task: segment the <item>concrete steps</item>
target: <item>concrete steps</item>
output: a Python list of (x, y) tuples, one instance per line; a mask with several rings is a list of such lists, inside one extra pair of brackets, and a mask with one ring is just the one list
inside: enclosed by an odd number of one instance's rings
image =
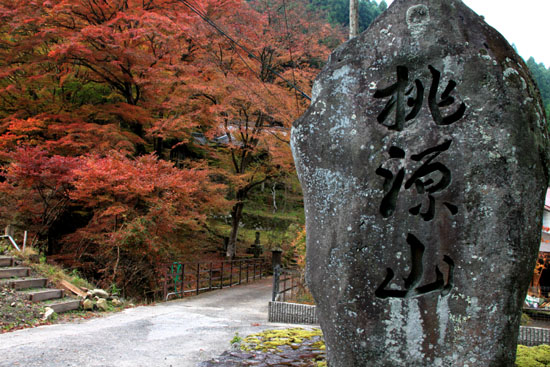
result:
[(51, 307), (57, 313), (65, 312), (78, 309), (80, 308), (80, 300), (72, 298), (66, 297), (64, 290), (60, 289), (48, 288), (48, 278), (36, 278), (30, 277), (31, 269), (26, 267), (15, 266), (16, 262), (14, 258), (9, 256), (0, 256), (0, 282), (9, 286), (15, 289), (29, 300), (33, 302), (41, 302), (46, 306)]

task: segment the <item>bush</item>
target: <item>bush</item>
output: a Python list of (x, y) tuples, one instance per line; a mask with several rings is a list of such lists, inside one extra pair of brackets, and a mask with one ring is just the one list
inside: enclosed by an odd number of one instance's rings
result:
[(542, 345), (534, 347), (530, 347), (519, 345), (517, 351), (516, 363), (516, 367), (545, 367), (550, 366), (550, 345)]

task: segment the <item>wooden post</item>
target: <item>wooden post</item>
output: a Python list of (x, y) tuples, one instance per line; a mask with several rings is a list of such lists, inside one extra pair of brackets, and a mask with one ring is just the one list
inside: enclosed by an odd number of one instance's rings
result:
[(220, 281), (220, 289), (223, 289), (223, 282), (224, 272), (223, 274), (224, 270), (224, 261), (222, 260), (221, 264)]
[(273, 270), (273, 278), (272, 297), (272, 301), (276, 301), (277, 300), (277, 296), (279, 292), (279, 286), (280, 270), (280, 266), (278, 265), (276, 265)]
[(233, 274), (233, 261), (230, 261), (230, 280), (229, 284), (230, 288), (232, 286)]
[(163, 298), (165, 302), (167, 300), (168, 290), (168, 268), (165, 268), (164, 273), (164, 296)]
[(211, 261), (210, 265), (209, 274), (209, 290), (212, 290), (212, 275), (213, 277), (212, 269), (213, 265)]
[(185, 293), (185, 263), (180, 264), (182, 265), (181, 283), (181, 297), (184, 297)]
[(196, 293), (198, 296), (200, 289), (200, 263), (197, 263), (196, 280)]
[(349, 39), (351, 39), (357, 37), (359, 33), (358, 30), (358, 0), (350, 0), (349, 17)]
[(285, 302), (286, 300), (286, 286), (287, 278), (285, 274), (284, 273), (282, 274), (283, 280), (283, 288), (282, 301)]
[(244, 260), (240, 260), (239, 263), (239, 279), (238, 283), (239, 285), (241, 284), (241, 280), (242, 266), (242, 261)]

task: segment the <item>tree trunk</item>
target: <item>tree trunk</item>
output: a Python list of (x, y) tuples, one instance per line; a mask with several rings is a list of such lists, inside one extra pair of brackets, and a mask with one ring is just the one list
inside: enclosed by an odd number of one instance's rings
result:
[(244, 201), (238, 201), (233, 207), (231, 211), (232, 227), (227, 248), (226, 257), (233, 259), (236, 254), (237, 234), (238, 235), (239, 224), (242, 217), (242, 212), (244, 205)]

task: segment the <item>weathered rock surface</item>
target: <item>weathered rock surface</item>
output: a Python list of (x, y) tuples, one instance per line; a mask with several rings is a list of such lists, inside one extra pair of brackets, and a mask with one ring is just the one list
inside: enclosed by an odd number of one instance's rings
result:
[(44, 314), (42, 318), (42, 320), (46, 320), (50, 318), (55, 312), (52, 308), (48, 307), (47, 306), (44, 310)]
[(278, 351), (272, 351), (266, 352), (260, 351), (246, 352), (237, 350), (224, 352), (217, 358), (200, 363), (198, 367), (216, 367), (249, 366), (268, 367), (273, 366), (279, 367), (283, 366), (296, 367), (317, 367), (319, 363), (324, 361), (325, 357), (324, 350), (320, 350), (317, 346), (314, 345), (317, 340), (304, 339), (303, 342), (296, 346), (283, 345), (278, 347)]
[(86, 310), (93, 310), (94, 308), (94, 303), (93, 301), (89, 299), (85, 299), (82, 304), (83, 309)]
[(312, 105), (294, 125), (292, 135), (293, 150), (305, 198), (307, 233), (307, 280), (317, 302), (321, 325), (325, 336), (329, 365), (338, 367), (383, 366), (512, 367), (514, 362), (521, 309), (538, 250), (544, 197), (548, 180), (548, 134), (540, 96), (525, 64), (503, 37), (458, 0), (397, 0), (365, 33), (336, 49), (314, 84)]
[(108, 311), (109, 309), (109, 307), (106, 299), (102, 298), (100, 298), (96, 303), (97, 308), (102, 311)]
[(100, 289), (94, 289), (88, 292), (92, 297), (96, 296), (100, 298), (105, 298), (105, 299), (109, 297), (109, 293), (104, 290)]

